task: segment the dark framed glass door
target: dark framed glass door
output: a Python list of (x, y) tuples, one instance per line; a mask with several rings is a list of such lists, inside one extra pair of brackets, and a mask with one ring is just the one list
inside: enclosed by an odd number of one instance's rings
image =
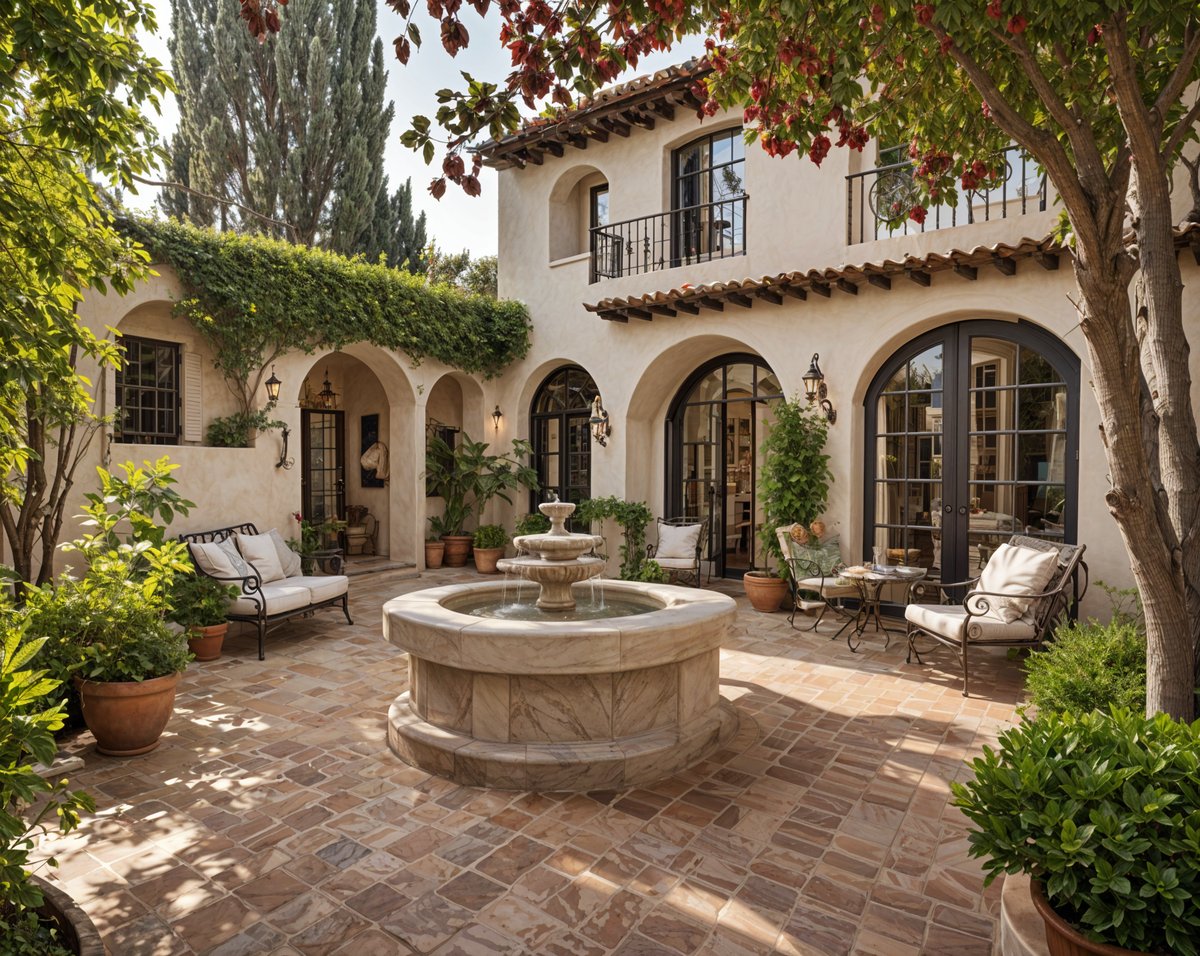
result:
[(538, 475), (539, 491), (531, 493), (530, 511), (534, 511), (538, 502), (547, 499), (550, 493), (556, 493), (561, 500), (578, 503), (591, 495), (591, 439), (589, 422), (592, 401), (599, 392), (590, 374), (578, 366), (564, 366), (548, 376), (535, 394), (530, 415), (533, 466)]
[(978, 320), (942, 327), (913, 341), (894, 356), (871, 384), (866, 403), (866, 475), (864, 555), (884, 547), (889, 562), (925, 566), (931, 579), (956, 582), (977, 575), (997, 545), (1018, 532), (1074, 544), (1077, 525), (1079, 360), (1060, 340), (1031, 324)]
[(345, 468), (344, 411), (303, 409), (301, 413), (302, 453), (302, 515), (306, 520), (317, 522), (343, 519), (345, 512)]
[(772, 406), (784, 397), (775, 373), (760, 359), (747, 353), (720, 357), (697, 370), (678, 392), (667, 421), (667, 518), (708, 517), (708, 539), (703, 555), (718, 575), (736, 577), (765, 563), (757, 532), (763, 518), (756, 498), (756, 479), (764, 427), (772, 420)]

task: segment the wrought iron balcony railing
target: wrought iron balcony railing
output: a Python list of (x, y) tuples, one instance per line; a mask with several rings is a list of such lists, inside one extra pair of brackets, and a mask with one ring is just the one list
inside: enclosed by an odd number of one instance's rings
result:
[(1045, 172), (1036, 162), (1017, 147), (1011, 147), (1004, 152), (1006, 174), (1000, 183), (988, 189), (957, 191), (957, 206), (942, 204), (927, 209), (925, 221), (920, 223), (908, 218), (896, 225), (888, 225), (897, 213), (904, 215), (919, 202), (917, 189), (912, 177), (913, 165), (908, 162), (899, 162), (847, 176), (847, 243), (851, 244), (919, 233), (978, 222), (1002, 219), (1047, 209), (1047, 181)]
[(592, 228), (590, 281), (653, 272), (684, 265), (746, 254), (746, 212), (748, 195), (688, 207)]

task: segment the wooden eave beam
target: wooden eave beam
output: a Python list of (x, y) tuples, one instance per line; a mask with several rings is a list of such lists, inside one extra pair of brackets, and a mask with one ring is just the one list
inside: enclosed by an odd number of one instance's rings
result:
[(586, 132), (586, 136), (591, 139), (604, 143), (608, 143), (609, 135), (608, 131), (598, 126), (589, 126)]
[(601, 318), (607, 321), (612, 321), (624, 323), (628, 323), (628, 317), (618, 310), (601, 310), (599, 313)]
[(638, 318), (647, 321), (651, 321), (653, 317), (651, 312), (637, 306), (627, 305), (623, 310), (628, 316)]
[(953, 270), (957, 275), (969, 280), (976, 280), (978, 276), (978, 272), (977, 267), (961, 263), (955, 263)]
[(675, 117), (675, 111), (673, 106), (666, 100), (657, 100), (649, 103), (649, 109), (659, 116), (668, 121), (673, 121)]
[(1012, 276), (1016, 274), (1017, 268), (1015, 260), (1009, 257), (993, 255), (991, 261), (997, 270), (1002, 274), (1008, 276)]
[(535, 165), (539, 166), (543, 165), (543, 154), (539, 148), (527, 147), (523, 152), (523, 158), (527, 161)]
[(838, 289), (851, 295), (858, 295), (858, 286), (843, 277), (837, 277), (836, 284)]
[(653, 117), (644, 114), (637, 110), (631, 109), (627, 109), (621, 114), (623, 118), (632, 124), (647, 130), (653, 130), (655, 127), (655, 121)]
[(602, 121), (605, 128), (611, 132), (625, 138), (629, 138), (631, 131), (630, 125), (612, 117), (605, 117)]
[(578, 133), (567, 133), (567, 138), (571, 145), (582, 150), (587, 148), (588, 140), (586, 137)]
[[(1040, 251), (1033, 254), (1034, 260), (1044, 269), (1048, 271), (1055, 271), (1059, 269), (1060, 262), (1060, 258), (1058, 254), (1044, 251)], [(1198, 263), (1200, 263), (1200, 257), (1198, 257)]]
[(565, 151), (563, 145), (559, 142), (555, 140), (546, 139), (541, 144), (543, 148), (557, 158), (563, 157)]
[(698, 315), (700, 311), (699, 307), (691, 302), (686, 302), (681, 300), (674, 303), (675, 307), (678, 311), (684, 312), (691, 315)]
[(646, 306), (651, 313), (658, 315), (671, 317), (675, 317), (677, 314), (676, 310), (666, 305), (658, 304)]
[(802, 287), (791, 285), (786, 285), (782, 287), (783, 293), (798, 300), (803, 301), (807, 301), (807, 293)]
[(810, 281), (810, 290), (826, 298), (830, 298), (831, 294), (831, 289), (828, 283), (820, 281)]
[(755, 293), (757, 297), (773, 304), (778, 305), (782, 305), (783, 301), (783, 296), (778, 292), (769, 288), (760, 288)]
[(924, 287), (929, 287), (931, 284), (931, 275), (923, 270), (917, 269), (910, 267), (906, 267), (905, 274), (909, 279)]
[(890, 278), (884, 275), (876, 273), (869, 273), (867, 276), (869, 284), (878, 288), (889, 291), (892, 287)]
[(744, 294), (736, 292), (729, 292), (724, 294), (727, 299), (735, 304), (747, 309), (753, 308), (753, 299)]
[(705, 296), (696, 300), (700, 306), (720, 312), (724, 312), (724, 303), (711, 297)]

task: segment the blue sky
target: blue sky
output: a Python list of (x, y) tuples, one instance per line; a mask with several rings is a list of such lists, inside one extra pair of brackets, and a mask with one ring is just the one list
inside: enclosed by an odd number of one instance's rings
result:
[[(413, 114), (432, 115), (436, 107), (436, 90), (461, 84), (460, 69), (499, 83), (509, 72), (509, 57), (497, 41), (498, 18), (493, 14), (484, 22), (465, 7), (464, 22), (471, 34), (471, 45), (452, 60), (439, 44), (436, 24), (424, 13), (424, 4), (418, 1), (415, 19), (426, 42), (404, 68), (392, 56), (391, 41), (401, 31), (403, 19), (380, 2), (378, 30), (384, 43), (389, 75), (386, 95), (396, 104), (396, 116), (382, 162), (393, 186), (409, 177), (413, 180), (415, 206), (427, 216), (429, 235), (447, 252), (469, 249), (474, 256), (496, 253), (496, 174), (485, 168), (482, 178), (483, 194), (477, 198), (467, 197), (452, 186), (438, 202), (426, 190), (436, 167), (426, 167), (420, 157), (400, 145), (399, 137)], [(157, 35), (144, 39), (147, 49), (169, 67), (169, 56), (166, 44), (170, 20), (170, 0), (156, 0), (159, 28)], [(682, 61), (703, 48), (695, 38), (685, 46), (642, 62), (640, 68), (617, 82)], [(173, 99), (165, 104), (160, 128), (165, 137), (173, 131), (179, 115)], [(143, 186), (138, 196), (126, 196), (129, 205), (143, 210), (152, 206), (157, 190)]]

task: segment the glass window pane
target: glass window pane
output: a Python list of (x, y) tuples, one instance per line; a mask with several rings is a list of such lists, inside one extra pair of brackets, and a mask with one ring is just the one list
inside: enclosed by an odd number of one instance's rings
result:
[(941, 387), (942, 365), (942, 347), (940, 343), (915, 356), (907, 363), (908, 377), (907, 387), (911, 389), (932, 389)]

